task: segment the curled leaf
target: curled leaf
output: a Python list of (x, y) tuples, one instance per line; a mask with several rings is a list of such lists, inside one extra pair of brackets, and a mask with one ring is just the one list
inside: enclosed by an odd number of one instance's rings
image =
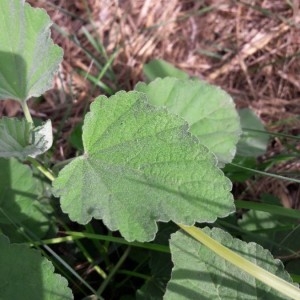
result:
[(51, 121), (47, 120), (42, 126), (35, 127), (24, 119), (10, 118), (4, 117), (0, 119), (0, 157), (7, 158), (15, 157), (20, 159), (25, 160), (27, 156), (34, 157), (43, 153), (47, 151), (52, 145), (53, 139), (52, 132), (52, 128)]

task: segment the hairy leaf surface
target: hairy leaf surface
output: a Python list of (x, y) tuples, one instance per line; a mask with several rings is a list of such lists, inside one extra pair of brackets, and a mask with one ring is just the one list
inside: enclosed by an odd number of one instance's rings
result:
[(151, 104), (165, 107), (172, 112), (180, 116), (186, 120), (190, 127), (190, 132), (194, 135), (218, 157), (220, 167), (232, 160), (236, 151), (236, 145), (238, 141), (241, 130), (238, 116), (232, 99), (226, 92), (219, 88), (202, 81), (194, 80), (182, 80), (168, 77), (163, 79), (157, 79), (149, 84), (141, 83), (137, 84), (136, 90), (146, 93)]
[(49, 208), (46, 202), (42, 203), (37, 199), (42, 193), (42, 183), (32, 176), (32, 172), (28, 166), (22, 164), (14, 159), (6, 159), (0, 158), (0, 227), (3, 233), (7, 235), (13, 241), (28, 241), (21, 232), (25, 232), (35, 239), (44, 237), (51, 227), (51, 223), (49, 215)]
[(232, 196), (230, 192), (231, 183), (217, 167), (214, 155), (194, 137), (187, 131), (188, 127), (185, 121), (161, 108), (149, 105), (144, 94), (136, 92), (120, 92), (108, 99), (103, 96), (97, 98), (91, 105), (91, 111), (85, 118), (83, 129), (83, 135), (84, 155), (75, 159), (60, 172), (58, 177), (53, 184), (53, 191), (55, 195), (61, 197), (61, 205), (64, 212), (68, 213), (72, 220), (82, 224), (88, 223), (92, 218), (103, 219), (104, 223), (112, 230), (120, 230), (121, 234), (128, 240), (148, 241), (153, 239), (157, 230), (156, 221), (173, 221), (191, 225), (197, 222), (213, 222), (216, 218), (225, 216), (234, 211), (234, 206)]
[(52, 131), (52, 126), (50, 120), (46, 121), (43, 125), (35, 127), (24, 119), (10, 118), (4, 117), (0, 119), (0, 157), (7, 158), (13, 157), (18, 158), (24, 160), (27, 156), (34, 157), (43, 153), (47, 151), (52, 145), (53, 140)]
[(58, 66), (62, 58), (62, 49), (53, 43), (50, 37), (50, 30), (51, 22), (49, 17), (44, 10), (30, 7), (30, 5), (21, 0), (1, 0), (0, 19), (0, 96), (0, 100), (12, 99), (23, 102), (33, 96), (40, 96), (42, 93), (51, 88), (54, 73), (58, 70)]
[[(278, 299), (287, 300), (287, 298), (259, 281), (247, 273), (228, 262), (194, 239), (179, 230), (171, 238), (170, 245), (174, 266), (171, 279), (167, 286), (167, 291), (164, 297), (167, 300), (172, 299), (176, 300), (185, 299), (245, 299), (249, 300), (266, 299)], [(247, 243), (233, 237), (229, 234), (222, 230), (217, 228), (210, 229), (206, 227), (202, 230), (211, 237), (227, 247), (241, 255), (250, 261), (289, 282), (292, 282), (281, 261), (274, 259), (269, 251), (264, 249), (260, 245), (253, 243)]]
[(73, 299), (72, 293), (67, 284), (67, 280), (60, 275), (54, 273), (54, 268), (51, 262), (41, 256), (38, 250), (31, 249), (27, 246), (22, 244), (10, 244), (8, 239), (4, 236), (0, 234), (0, 276), (1, 280), (0, 285), (0, 299), (22, 299), (27, 300), (32, 299), (55, 300), (63, 300)]

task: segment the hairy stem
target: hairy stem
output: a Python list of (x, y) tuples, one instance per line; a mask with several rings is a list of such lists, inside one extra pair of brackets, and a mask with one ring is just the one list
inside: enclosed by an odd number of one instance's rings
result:
[(26, 159), (32, 163), (32, 165), (33, 165), (42, 173), (51, 181), (54, 181), (55, 177), (55, 175), (47, 168), (34, 158), (30, 157), (29, 157)]
[(28, 106), (27, 107), (27, 102), (21, 102), (21, 105), (24, 113), (25, 119), (26, 117), (27, 122), (32, 123), (33, 123), (33, 122)]
[(115, 274), (124, 262), (127, 257), (129, 254), (131, 248), (129, 247), (128, 247), (123, 254), (116, 265), (113, 267), (111, 271), (98, 289), (97, 292), (97, 296), (100, 296), (103, 292), (111, 279)]

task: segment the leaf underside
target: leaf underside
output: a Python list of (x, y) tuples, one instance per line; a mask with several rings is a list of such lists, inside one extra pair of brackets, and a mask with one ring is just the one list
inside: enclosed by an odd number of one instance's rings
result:
[(236, 152), (236, 147), (241, 131), (239, 118), (233, 100), (226, 92), (219, 88), (203, 81), (195, 80), (185, 80), (168, 77), (161, 79), (157, 79), (147, 85), (139, 82), (135, 88), (138, 91), (146, 93), (151, 104), (165, 107), (171, 112), (181, 117), (188, 122), (190, 128), (190, 132), (196, 136), (202, 144), (206, 146), (217, 156), (219, 167), (223, 167), (227, 163), (231, 162)]
[(52, 126), (50, 120), (46, 121), (42, 126), (35, 127), (24, 119), (10, 118), (4, 117), (0, 119), (0, 157), (7, 158), (15, 157), (20, 159), (25, 160), (27, 156), (34, 157), (43, 153), (47, 151), (51, 147), (53, 139), (52, 134)]
[[(261, 299), (288, 300), (284, 296), (240, 269), (229, 263), (194, 239), (179, 231), (172, 235), (170, 243), (172, 258), (174, 265), (171, 280), (168, 282), (167, 289), (164, 299), (168, 300), (202, 299), (241, 299), (254, 300)], [(281, 261), (274, 259), (270, 252), (264, 249), (260, 245), (253, 243), (247, 243), (233, 237), (224, 231), (218, 228), (209, 229), (207, 227), (202, 230), (211, 237), (232, 250), (238, 253), (250, 261), (291, 283), (292, 279), (285, 270)]]
[(137, 240), (142, 241), (153, 240), (157, 229), (156, 221), (172, 221), (191, 225), (197, 222), (213, 222), (216, 218), (226, 216), (235, 210), (231, 193), (231, 183), (216, 166), (216, 160), (212, 153), (187, 131), (188, 126), (181, 118), (168, 114), (167, 110), (149, 105), (144, 94), (136, 92), (120, 92), (108, 99), (103, 96), (99, 97), (92, 103), (90, 112), (86, 115), (83, 128), (84, 155), (75, 159), (60, 172), (58, 177), (53, 184), (53, 194), (61, 198), (61, 208), (72, 220), (85, 225), (93, 218), (103, 220), (110, 230), (120, 230), (121, 234), (129, 241)]
[(73, 299), (72, 293), (67, 284), (67, 280), (60, 275), (54, 273), (54, 268), (51, 262), (41, 256), (38, 250), (31, 249), (27, 246), (22, 244), (10, 244), (7, 238), (0, 234), (0, 266), (0, 279), (1, 277), (0, 288), (1, 292), (0, 299), (29, 299), (58, 300), (66, 299), (65, 300)]
[(53, 76), (57, 71), (63, 55), (61, 48), (54, 44), (50, 37), (50, 30), (51, 22), (49, 17), (44, 10), (32, 7), (28, 4), (21, 0), (1, 0), (0, 19), (0, 96), (0, 100), (12, 99), (23, 102), (34, 96), (36, 98), (52, 87)]

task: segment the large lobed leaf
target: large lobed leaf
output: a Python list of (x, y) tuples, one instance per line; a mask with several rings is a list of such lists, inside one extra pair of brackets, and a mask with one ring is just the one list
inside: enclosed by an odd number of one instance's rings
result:
[(0, 157), (7, 158), (15, 157), (20, 159), (25, 160), (27, 156), (34, 157), (43, 153), (47, 151), (52, 145), (53, 140), (52, 131), (52, 126), (50, 120), (46, 121), (43, 125), (35, 127), (24, 119), (10, 118), (4, 117), (0, 119)]
[(1, 231), (9, 237), (11, 241), (17, 242), (28, 241), (24, 236), (24, 232), (28, 235), (35, 239), (44, 237), (52, 227), (52, 223), (50, 219), (49, 208), (45, 200), (43, 204), (38, 198), (43, 194), (43, 187), (41, 181), (34, 178), (29, 167), (14, 159), (6, 159), (0, 158), (0, 225)]
[(58, 66), (63, 56), (61, 48), (54, 44), (50, 37), (50, 30), (51, 22), (49, 17), (44, 10), (33, 8), (22, 0), (1, 0), (0, 21), (0, 100), (12, 99), (23, 102), (33, 96), (39, 96), (52, 86), (53, 74), (58, 70)]
[(1, 280), (0, 285), (0, 299), (4, 300), (9, 299), (36, 300), (38, 299), (49, 300), (65, 300), (74, 299), (71, 291), (67, 285), (67, 280), (60, 275), (54, 273), (54, 268), (51, 262), (45, 258), (36, 250), (30, 249), (28, 246), (20, 244), (10, 244), (7, 238), (0, 234), (0, 276)]
[(83, 132), (84, 155), (75, 159), (60, 172), (58, 177), (53, 184), (53, 194), (61, 198), (62, 210), (69, 215), (72, 220), (82, 224), (89, 222), (92, 218), (103, 219), (104, 223), (112, 230), (120, 230), (121, 234), (129, 241), (137, 240), (142, 241), (153, 240), (157, 229), (156, 221), (172, 221), (191, 225), (197, 222), (213, 222), (218, 217), (223, 217), (234, 211), (234, 206), (232, 196), (230, 192), (231, 183), (217, 167), (214, 155), (194, 137), (188, 131), (188, 125), (180, 118), (172, 114), (168, 114), (167, 110), (148, 104), (146, 97), (143, 93), (135, 92), (120, 92), (108, 99), (103, 96), (99, 97), (92, 103), (91, 108), (84, 121)]
[[(258, 299), (287, 300), (287, 298), (256, 279), (247, 273), (234, 266), (191, 237), (180, 231), (172, 235), (170, 243), (173, 265), (172, 276), (167, 286), (167, 291), (164, 297), (165, 300), (208, 299), (239, 299), (256, 300)], [(264, 249), (260, 245), (253, 243), (247, 243), (233, 237), (221, 229), (215, 228), (211, 229), (206, 227), (203, 231), (218, 242), (243, 256), (248, 260), (291, 283), (292, 281), (280, 260), (274, 259), (270, 252)]]
[(232, 99), (226, 92), (219, 88), (211, 85), (203, 81), (195, 80), (183, 80), (175, 78), (167, 77), (163, 79), (157, 79), (147, 85), (144, 83), (140, 83), (134, 88), (139, 91), (146, 93), (151, 104), (165, 107), (171, 112), (180, 116), (186, 120), (190, 127), (190, 132), (194, 135), (217, 156), (219, 166), (222, 167), (233, 159), (236, 151), (236, 146), (241, 132), (239, 118)]

